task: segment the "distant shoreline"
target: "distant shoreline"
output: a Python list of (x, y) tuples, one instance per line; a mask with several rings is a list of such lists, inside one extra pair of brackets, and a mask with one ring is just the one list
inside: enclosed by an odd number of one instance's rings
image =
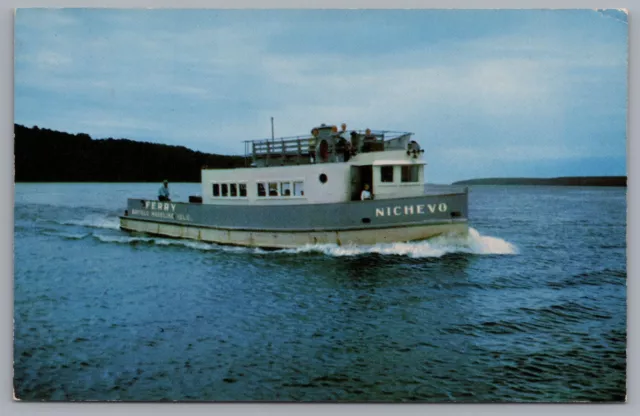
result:
[(575, 177), (537, 178), (484, 178), (467, 180), (455, 182), (452, 185), (533, 185), (556, 186), (576, 186), (623, 187), (627, 186), (627, 176), (577, 176)]
[[(185, 147), (134, 141), (126, 139), (92, 139), (87, 133), (72, 134), (36, 127), (27, 127), (14, 123), (14, 156), (15, 170), (14, 183), (158, 183), (165, 179), (175, 183), (201, 183), (201, 168), (218, 169), (231, 169), (247, 166), (247, 159), (243, 156), (211, 154), (194, 151)], [(577, 176), (573, 177), (539, 178), (481, 178), (454, 182), (453, 185), (534, 185), (557, 186), (594, 186), (627, 187), (627, 176)]]

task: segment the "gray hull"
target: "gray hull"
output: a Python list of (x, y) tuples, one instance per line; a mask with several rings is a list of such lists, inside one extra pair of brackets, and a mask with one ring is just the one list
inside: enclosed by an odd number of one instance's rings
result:
[(217, 205), (153, 201), (129, 198), (126, 214), (120, 218), (123, 230), (216, 243), (258, 247), (283, 248), (297, 247), (309, 244), (370, 244), (420, 240), (443, 234), (467, 232), (467, 193), (454, 193), (405, 198), (324, 204), (278, 205)]

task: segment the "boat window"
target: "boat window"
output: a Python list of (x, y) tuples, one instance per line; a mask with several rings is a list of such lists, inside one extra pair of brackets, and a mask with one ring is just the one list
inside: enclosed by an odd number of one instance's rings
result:
[(258, 196), (261, 197), (265, 197), (266, 195), (265, 188), (265, 184), (263, 183), (258, 183), (257, 186)]
[(294, 196), (303, 196), (304, 194), (304, 182), (299, 181), (293, 183), (293, 187), (294, 187), (293, 191)]
[(221, 196), (223, 197), (227, 197), (228, 195), (228, 184), (221, 184)]
[(229, 185), (230, 187), (230, 196), (232, 197), (236, 197), (238, 196), (237, 191), (237, 184), (233, 183)]
[(387, 166), (382, 166), (380, 167), (381, 177), (381, 182), (392, 182), (394, 181), (393, 176), (394, 166), (386, 165)]
[(418, 182), (420, 174), (420, 165), (406, 165), (401, 167), (401, 178), (402, 182)]
[(276, 182), (270, 182), (269, 185), (269, 196), (279, 196), (278, 189), (278, 183)]
[(213, 196), (216, 197), (220, 196), (220, 189), (219, 184), (215, 183), (213, 185)]
[(247, 195), (247, 188), (245, 183), (241, 183), (240, 185), (239, 183), (239, 195), (242, 197), (246, 197)]
[(291, 183), (289, 182), (282, 182), (281, 185), (281, 189), (280, 191), (282, 196), (291, 196)]

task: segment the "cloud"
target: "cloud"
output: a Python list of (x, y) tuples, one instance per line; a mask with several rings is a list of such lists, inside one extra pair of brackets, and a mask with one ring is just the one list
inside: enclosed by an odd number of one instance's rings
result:
[(47, 71), (54, 71), (64, 67), (70, 68), (73, 61), (67, 56), (53, 51), (41, 50), (31, 56), (21, 57), (17, 59), (20, 62), (32, 63), (38, 72)]
[[(422, 13), (358, 11), (188, 11), (40, 10), (19, 11), (16, 22), (16, 121), (76, 132), (83, 131), (98, 137), (126, 137), (184, 145), (204, 151), (242, 153), (244, 140), (270, 135), (269, 117), (276, 117), (276, 135), (306, 134), (316, 124), (347, 122), (350, 127), (414, 131), (434, 149), (432, 154), (446, 159), (467, 160), (510, 158), (521, 160), (595, 155), (603, 151), (615, 155), (625, 154), (627, 38), (625, 25), (591, 11), (429, 12)], [(610, 147), (600, 145), (609, 136)], [(588, 136), (592, 143), (581, 141)]]
[(16, 9), (16, 26), (23, 30), (38, 32), (47, 32), (54, 31), (76, 25), (78, 23), (78, 19), (74, 17), (70, 9), (42, 8), (28, 8), (20, 9)]

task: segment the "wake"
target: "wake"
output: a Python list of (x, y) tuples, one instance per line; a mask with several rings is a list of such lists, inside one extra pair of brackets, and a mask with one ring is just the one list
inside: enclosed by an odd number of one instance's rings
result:
[(88, 227), (93, 228), (99, 228), (119, 230), (120, 228), (120, 222), (119, 218), (114, 216), (108, 215), (102, 215), (96, 214), (94, 215), (87, 215), (84, 219), (80, 220), (73, 220), (59, 221), (58, 223), (62, 225), (71, 225)]
[(478, 255), (510, 255), (519, 254), (516, 246), (498, 237), (486, 236), (481, 235), (477, 230), (470, 228), (467, 236), (454, 235), (443, 235), (426, 241), (369, 245), (348, 245), (324, 244), (308, 245), (297, 248), (269, 250), (235, 246), (222, 245), (197, 241), (147, 236), (113, 235), (105, 235), (93, 234), (94, 238), (105, 243), (128, 244), (146, 244), (160, 246), (178, 246), (203, 251), (216, 251), (238, 253), (248, 253), (273, 255), (315, 253), (336, 257), (362, 256), (372, 254), (395, 256), (404, 256), (414, 258), (437, 258), (448, 254), (459, 253)]
[(428, 240), (416, 242), (379, 244), (366, 246), (352, 245), (338, 246), (333, 244), (323, 245), (310, 245), (294, 249), (282, 250), (291, 253), (320, 252), (327, 255), (339, 257), (344, 256), (356, 256), (370, 254), (404, 256), (415, 258), (441, 257), (447, 254), (458, 253), (463, 253), (479, 255), (508, 255), (519, 254), (516, 246), (500, 238), (481, 235), (477, 230), (470, 228), (467, 236), (453, 235), (443, 235)]

